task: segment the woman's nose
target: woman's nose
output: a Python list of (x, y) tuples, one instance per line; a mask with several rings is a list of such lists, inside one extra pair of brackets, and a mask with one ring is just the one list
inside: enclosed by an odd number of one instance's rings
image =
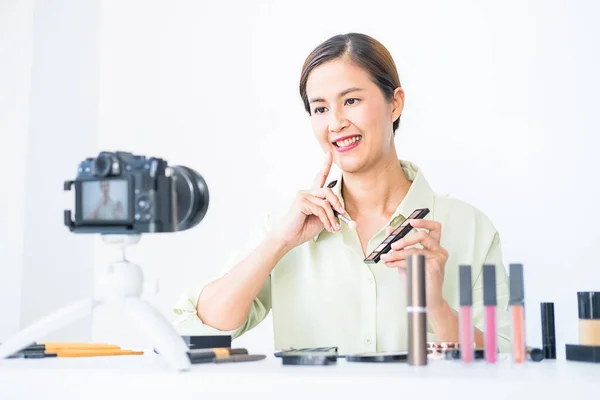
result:
[(338, 132), (345, 128), (349, 126), (349, 122), (342, 111), (335, 111), (330, 113), (329, 130), (331, 132)]

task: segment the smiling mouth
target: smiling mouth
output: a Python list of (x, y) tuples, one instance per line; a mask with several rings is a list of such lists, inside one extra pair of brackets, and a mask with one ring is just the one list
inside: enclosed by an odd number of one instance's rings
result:
[(332, 142), (335, 147), (340, 148), (346, 147), (351, 145), (361, 140), (362, 139), (362, 135), (356, 135), (356, 136), (342, 140), (334, 142)]

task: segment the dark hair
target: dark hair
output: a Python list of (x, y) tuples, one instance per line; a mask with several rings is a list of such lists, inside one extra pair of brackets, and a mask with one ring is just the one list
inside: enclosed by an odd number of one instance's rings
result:
[[(349, 33), (334, 36), (317, 46), (308, 56), (303, 66), (300, 80), (299, 89), (307, 114), (312, 115), (307, 97), (306, 88), (308, 77), (314, 68), (326, 62), (346, 56), (351, 62), (367, 71), (373, 81), (380, 89), (388, 102), (392, 100), (396, 88), (401, 87), (400, 81), (395, 63), (389, 51), (377, 40), (364, 34), (356, 33)], [(393, 133), (398, 129), (400, 117), (393, 122)]]

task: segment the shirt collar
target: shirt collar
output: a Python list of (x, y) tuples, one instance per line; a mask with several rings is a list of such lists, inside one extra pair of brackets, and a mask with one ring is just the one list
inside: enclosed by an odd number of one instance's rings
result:
[[(414, 164), (408, 161), (399, 160), (406, 177), (412, 183), (405, 197), (387, 223), (386, 226), (391, 225), (396, 218), (401, 217), (405, 219), (415, 210), (421, 208), (429, 208), (430, 212), (425, 219), (433, 219), (434, 209), (434, 201), (435, 195), (420, 169)], [(343, 206), (345, 206), (343, 197), (341, 192), (342, 186), (342, 175), (340, 174), (329, 181), (327, 186), (329, 186), (334, 194), (339, 198)], [(322, 231), (312, 239), (317, 241)]]

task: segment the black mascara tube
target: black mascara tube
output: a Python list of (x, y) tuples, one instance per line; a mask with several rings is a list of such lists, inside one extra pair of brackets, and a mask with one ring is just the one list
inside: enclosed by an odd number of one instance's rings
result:
[(548, 302), (542, 302), (541, 305), (542, 340), (542, 346), (544, 353), (544, 359), (556, 359), (556, 347), (555, 328), (554, 307), (554, 303)]

